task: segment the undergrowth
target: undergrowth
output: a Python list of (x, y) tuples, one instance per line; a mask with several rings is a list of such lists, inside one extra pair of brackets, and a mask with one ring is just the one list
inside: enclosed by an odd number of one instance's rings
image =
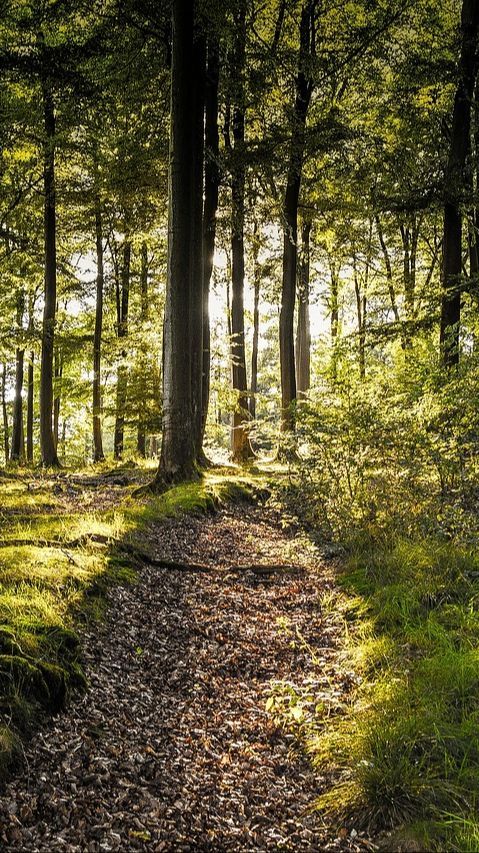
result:
[(389, 546), (362, 537), (351, 549), (339, 574), (339, 592), (323, 608), (343, 609), (349, 627), (345, 634), (344, 667), (354, 670), (358, 682), (349, 705), (339, 714), (325, 714), (324, 708), (309, 696), (309, 706), (297, 692), (293, 697), (283, 691), (272, 694), (268, 708), (280, 723), (291, 729), (308, 753), (322, 778), (335, 780), (322, 794), (314, 805), (339, 824), (364, 829), (379, 837), (387, 850), (399, 849), (458, 851), (478, 850), (479, 752), (479, 557), (473, 549), (434, 539), (419, 541), (403, 539)]

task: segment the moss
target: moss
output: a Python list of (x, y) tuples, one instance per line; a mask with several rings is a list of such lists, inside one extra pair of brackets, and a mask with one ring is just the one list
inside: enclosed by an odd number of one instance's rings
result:
[(50, 693), (40, 668), (25, 658), (18, 655), (0, 655), (0, 692), (4, 695), (8, 696), (12, 694), (19, 693), (31, 701), (37, 702), (46, 708), (50, 705)]
[(49, 696), (48, 705), (48, 709), (55, 713), (65, 707), (68, 694), (69, 677), (65, 669), (58, 665), (46, 662), (38, 662), (38, 668), (48, 689)]
[(17, 641), (15, 633), (12, 629), (7, 626), (0, 626), (0, 655), (21, 655), (22, 651)]
[(0, 726), (0, 780), (4, 782), (8, 769), (20, 753), (20, 742), (18, 737), (8, 726)]

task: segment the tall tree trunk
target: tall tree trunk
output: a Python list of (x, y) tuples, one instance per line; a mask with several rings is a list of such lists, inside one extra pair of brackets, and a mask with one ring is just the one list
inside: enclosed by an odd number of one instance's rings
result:
[(231, 343), (232, 385), (237, 394), (232, 419), (232, 455), (234, 460), (241, 463), (251, 457), (252, 452), (246, 425), (249, 419), (245, 343), (244, 310), (244, 282), (245, 270), (244, 247), (245, 193), (246, 164), (245, 159), (245, 101), (244, 84), (246, 33), (246, 2), (240, 0), (235, 19), (235, 30), (236, 36), (234, 49), (231, 59), (231, 68), (234, 103), (232, 117), (232, 133), (234, 145), (230, 152), (232, 160), (231, 167), (232, 200), (231, 207), (231, 255), (232, 259), (231, 302)]
[(255, 421), (256, 415), (256, 399), (258, 383), (258, 356), (259, 334), (259, 307), (260, 293), (261, 273), (258, 259), (259, 255), (260, 241), (258, 231), (258, 224), (255, 218), (253, 229), (253, 278), (254, 296), (253, 319), (253, 334), (251, 364), (251, 391), (249, 399), (249, 410), (251, 418)]
[[(194, 103), (198, 90), (194, 82), (199, 70), (192, 62), (194, 34), (194, 5), (192, 0), (173, 0), (173, 40), (171, 86), (169, 183), (169, 220), (168, 269), (163, 341), (163, 429), (160, 461), (156, 479), (157, 488), (163, 488), (165, 484), (190, 478), (195, 474), (197, 451), (194, 430), (192, 392), (192, 352), (191, 348), (192, 318), (192, 300), (202, 298), (203, 271), (194, 268), (197, 215), (197, 201), (203, 190), (197, 163), (197, 152), (203, 141), (198, 139), (198, 122), (191, 117), (198, 114)], [(197, 286), (197, 276), (201, 276), (201, 288)]]
[[(301, 234), (301, 261), (299, 267), (298, 286), (298, 308), (296, 342), (296, 384), (298, 397), (306, 397), (310, 387), (310, 352), (311, 348), (309, 283), (310, 273), (310, 244), (311, 220), (304, 220)], [(336, 333), (338, 320), (337, 309), (337, 290), (336, 293), (335, 308), (335, 325)]]
[(40, 440), (42, 464), (46, 466), (59, 466), (52, 425), (53, 407), (53, 379), (54, 333), (56, 310), (57, 275), (56, 270), (56, 209), (55, 186), (55, 117), (53, 96), (50, 81), (46, 77), (43, 81), (43, 107), (45, 136), (43, 177), (44, 181), (44, 228), (45, 250), (44, 302), (42, 337), (40, 387)]
[(406, 349), (410, 348), (412, 343), (412, 324), (415, 316), (416, 280), (416, 262), (419, 224), (415, 215), (411, 224), (401, 224), (400, 228), (403, 247), (403, 278), (404, 286), (406, 325), (404, 336), (404, 344)]
[(54, 370), (56, 393), (54, 397), (53, 418), (53, 431), (55, 447), (58, 453), (59, 431), (60, 412), (61, 404), (61, 381), (63, 373), (63, 353), (56, 348), (54, 356)]
[(353, 251), (353, 273), (355, 290), (358, 333), (358, 352), (359, 374), (361, 381), (364, 381), (366, 377), (366, 363), (365, 354), (366, 332), (367, 302), (367, 282), (366, 280), (362, 289), (357, 266), (357, 260), (355, 251)]
[(294, 341), (294, 314), (296, 290), (297, 262), (297, 223), (299, 198), (303, 165), (306, 121), (313, 88), (309, 67), (315, 48), (315, 38), (314, 17), (317, 0), (309, 0), (303, 6), (301, 14), (299, 59), (295, 85), (296, 90), (292, 126), (287, 181), (283, 207), (283, 265), (279, 339), (280, 347), (281, 395), (282, 396), (281, 429), (284, 434), (294, 432), (295, 424), (293, 405), (296, 399), (296, 387)]
[[(33, 453), (33, 434), (34, 412), (34, 364), (35, 354), (32, 348), (29, 355), (27, 374), (27, 417), (26, 440), (26, 457), (28, 463), (33, 463), (34, 456)], [(29, 315), (28, 330), (29, 340), (33, 340), (34, 328), (34, 315), (35, 295), (29, 296), (28, 311)]]
[[(148, 251), (146, 242), (143, 241), (141, 249), (140, 291), (141, 299), (141, 320), (144, 325), (148, 318)], [(139, 401), (137, 443), (137, 452), (142, 458), (146, 458), (146, 431), (145, 400), (140, 397)], [(142, 381), (142, 386), (145, 387), (146, 383), (146, 372), (148, 368), (147, 359), (147, 354), (144, 353), (145, 362), (140, 369), (140, 377)]]
[(468, 183), (466, 172), (468, 152), (470, 148), (471, 104), (477, 72), (477, 48), (479, 25), (479, 3), (475, 0), (463, 0), (461, 17), (462, 41), (458, 83), (454, 103), (448, 164), (446, 169), (444, 193), (443, 270), (443, 292), (441, 310), (440, 341), (443, 365), (448, 368), (457, 366), (459, 359), (459, 350), (461, 306), (462, 236), (462, 216), (461, 209), (467, 189)]
[(202, 450), (203, 436), (203, 404), (202, 399), (204, 356), (204, 271), (203, 248), (204, 235), (203, 216), (204, 176), (205, 89), (206, 81), (206, 38), (198, 24), (195, 29), (191, 61), (196, 70), (194, 81), (192, 118), (195, 141), (192, 166), (193, 172), (192, 181), (197, 190), (193, 198), (193, 211), (191, 244), (193, 253), (191, 283), (191, 392), (194, 441), (196, 461), (200, 465), (207, 462)]
[(9, 431), (8, 416), (6, 402), (6, 364), (4, 361), (2, 368), (2, 411), (3, 419), (4, 441), (4, 449), (5, 463), (8, 463), (10, 458)]
[(33, 350), (31, 350), (29, 356), (27, 374), (27, 419), (26, 442), (26, 458), (29, 463), (33, 463), (34, 458), (33, 449), (33, 434), (34, 412), (34, 359), (35, 355)]
[(104, 460), (101, 418), (101, 356), (103, 313), (104, 269), (104, 259), (101, 202), (98, 192), (95, 199), (95, 227), (96, 261), (97, 265), (95, 319), (93, 350), (93, 385), (92, 389), (93, 419), (93, 461), (96, 463)]
[[(15, 393), (13, 409), (12, 439), (11, 446), (11, 459), (17, 461), (25, 458), (23, 423), (23, 400), (22, 395), (23, 389), (24, 367), (24, 347), (17, 347), (16, 354), (15, 385)], [(22, 288), (17, 297), (17, 330), (19, 335), (22, 335), (22, 325), (25, 306), (25, 295)]]
[(220, 181), (219, 158), (218, 103), (219, 69), (219, 46), (216, 38), (212, 35), (208, 41), (208, 55), (205, 98), (205, 163), (203, 229), (203, 362), (202, 385), (202, 434), (204, 434), (208, 412), (210, 389), (211, 340), (209, 310), (210, 285), (213, 267), (216, 233), (216, 221)]
[[(128, 367), (126, 361), (128, 353), (124, 344), (120, 356), (121, 360), (117, 373), (116, 413), (114, 437), (114, 460), (119, 460), (123, 459), (125, 414), (128, 383)], [(123, 260), (121, 280), (121, 296), (119, 300), (119, 311), (117, 331), (118, 339), (124, 341), (128, 336), (128, 323), (131, 253), (131, 241), (126, 233), (123, 248)]]

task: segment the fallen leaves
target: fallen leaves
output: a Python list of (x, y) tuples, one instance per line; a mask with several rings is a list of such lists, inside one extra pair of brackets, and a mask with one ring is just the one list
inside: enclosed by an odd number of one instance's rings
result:
[[(321, 781), (303, 756), (295, 750), (293, 736), (275, 727), (266, 709), (272, 683), (288, 681), (333, 708), (344, 699), (350, 684), (342, 677), (338, 646), (341, 624), (334, 614), (322, 614), (319, 594), (334, 583), (301, 538), (282, 529), (275, 513), (243, 507), (210, 517), (168, 519), (152, 530), (148, 548), (161, 560), (201, 563), (223, 571), (191, 573), (145, 565), (137, 585), (112, 589), (107, 624), (88, 628), (83, 637), (90, 687), (87, 694), (36, 736), (27, 750), (24, 772), (10, 783), (0, 800), (0, 843), (5, 851), (62, 851), (66, 853), (112, 851), (244, 850), (357, 851), (364, 849), (363, 839), (327, 826), (310, 806), (320, 791)], [(285, 559), (302, 569), (300, 577), (282, 572), (236, 571), (234, 567), (283, 565)]]

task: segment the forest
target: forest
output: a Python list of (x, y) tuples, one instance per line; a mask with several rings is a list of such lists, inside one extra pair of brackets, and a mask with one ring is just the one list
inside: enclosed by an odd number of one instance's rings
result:
[(479, 841), (479, 0), (0, 0), (0, 849), (7, 851), (349, 851), (478, 851)]

